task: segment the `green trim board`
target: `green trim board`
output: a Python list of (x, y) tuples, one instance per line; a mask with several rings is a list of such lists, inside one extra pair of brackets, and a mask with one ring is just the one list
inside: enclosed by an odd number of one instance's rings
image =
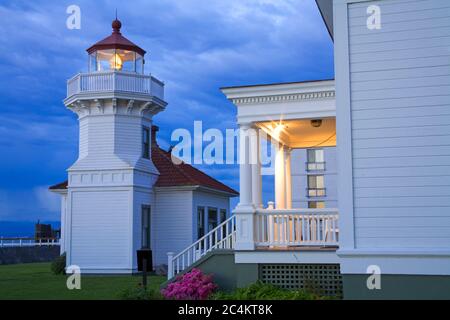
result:
[(416, 299), (441, 300), (450, 300), (450, 276), (418, 275), (381, 275), (380, 281), (381, 289), (368, 290), (367, 285), (367, 280), (370, 275), (364, 274), (343, 274), (344, 299), (349, 300), (374, 300), (389, 299), (412, 300)]

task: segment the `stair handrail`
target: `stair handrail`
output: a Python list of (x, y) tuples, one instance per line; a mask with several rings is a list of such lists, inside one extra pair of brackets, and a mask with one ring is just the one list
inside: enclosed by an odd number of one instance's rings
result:
[[(202, 237), (177, 254), (175, 255), (171, 252), (168, 253), (168, 279), (170, 279), (174, 276), (187, 268), (208, 253), (221, 247), (224, 249), (234, 249), (235, 236), (236, 220), (234, 215), (229, 217), (229, 218), (207, 233)], [(182, 258), (182, 266), (180, 269), (179, 262), (180, 258)], [(197, 251), (199, 247), (199, 256), (196, 255)], [(175, 262), (178, 261), (177, 267), (175, 267)], [(187, 257), (187, 262), (185, 265), (185, 257)], [(215, 236), (214, 243), (213, 242), (213, 236)], [(224, 230), (226, 234), (222, 234)], [(228, 242), (229, 246), (225, 246)]]

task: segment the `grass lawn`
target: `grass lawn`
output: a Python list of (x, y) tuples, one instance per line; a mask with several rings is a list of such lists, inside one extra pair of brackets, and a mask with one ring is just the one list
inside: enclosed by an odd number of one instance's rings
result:
[[(121, 276), (100, 276), (82, 275), (81, 280), (81, 290), (68, 290), (66, 286), (67, 276), (52, 274), (50, 270), (50, 263), (36, 263), (34, 264), (25, 264), (0, 266), (0, 300), (9, 299), (58, 299), (71, 300), (80, 299), (95, 300), (118, 299), (118, 295), (122, 290), (135, 287), (141, 281), (142, 277), (129, 275)], [(151, 276), (149, 279), (149, 287), (158, 289), (160, 284), (164, 282), (166, 278), (161, 276)]]

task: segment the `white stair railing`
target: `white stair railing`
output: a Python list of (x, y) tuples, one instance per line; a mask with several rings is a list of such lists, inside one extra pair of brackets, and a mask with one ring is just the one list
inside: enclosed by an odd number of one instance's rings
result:
[(185, 249), (179, 253), (175, 255), (171, 252), (168, 253), (168, 279), (170, 279), (189, 267), (206, 254), (214, 250), (234, 249), (236, 237), (236, 231), (235, 216), (232, 216)]

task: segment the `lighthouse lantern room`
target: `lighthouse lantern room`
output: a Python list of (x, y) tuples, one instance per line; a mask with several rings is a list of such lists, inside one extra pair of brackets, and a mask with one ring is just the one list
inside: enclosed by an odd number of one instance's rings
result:
[(116, 19), (112, 23), (113, 31), (111, 35), (95, 44), (87, 49), (89, 56), (89, 72), (102, 71), (119, 71), (134, 72), (144, 74), (144, 56), (146, 52), (141, 48), (130, 41), (121, 34), (120, 30), (122, 25), (120, 21)]

